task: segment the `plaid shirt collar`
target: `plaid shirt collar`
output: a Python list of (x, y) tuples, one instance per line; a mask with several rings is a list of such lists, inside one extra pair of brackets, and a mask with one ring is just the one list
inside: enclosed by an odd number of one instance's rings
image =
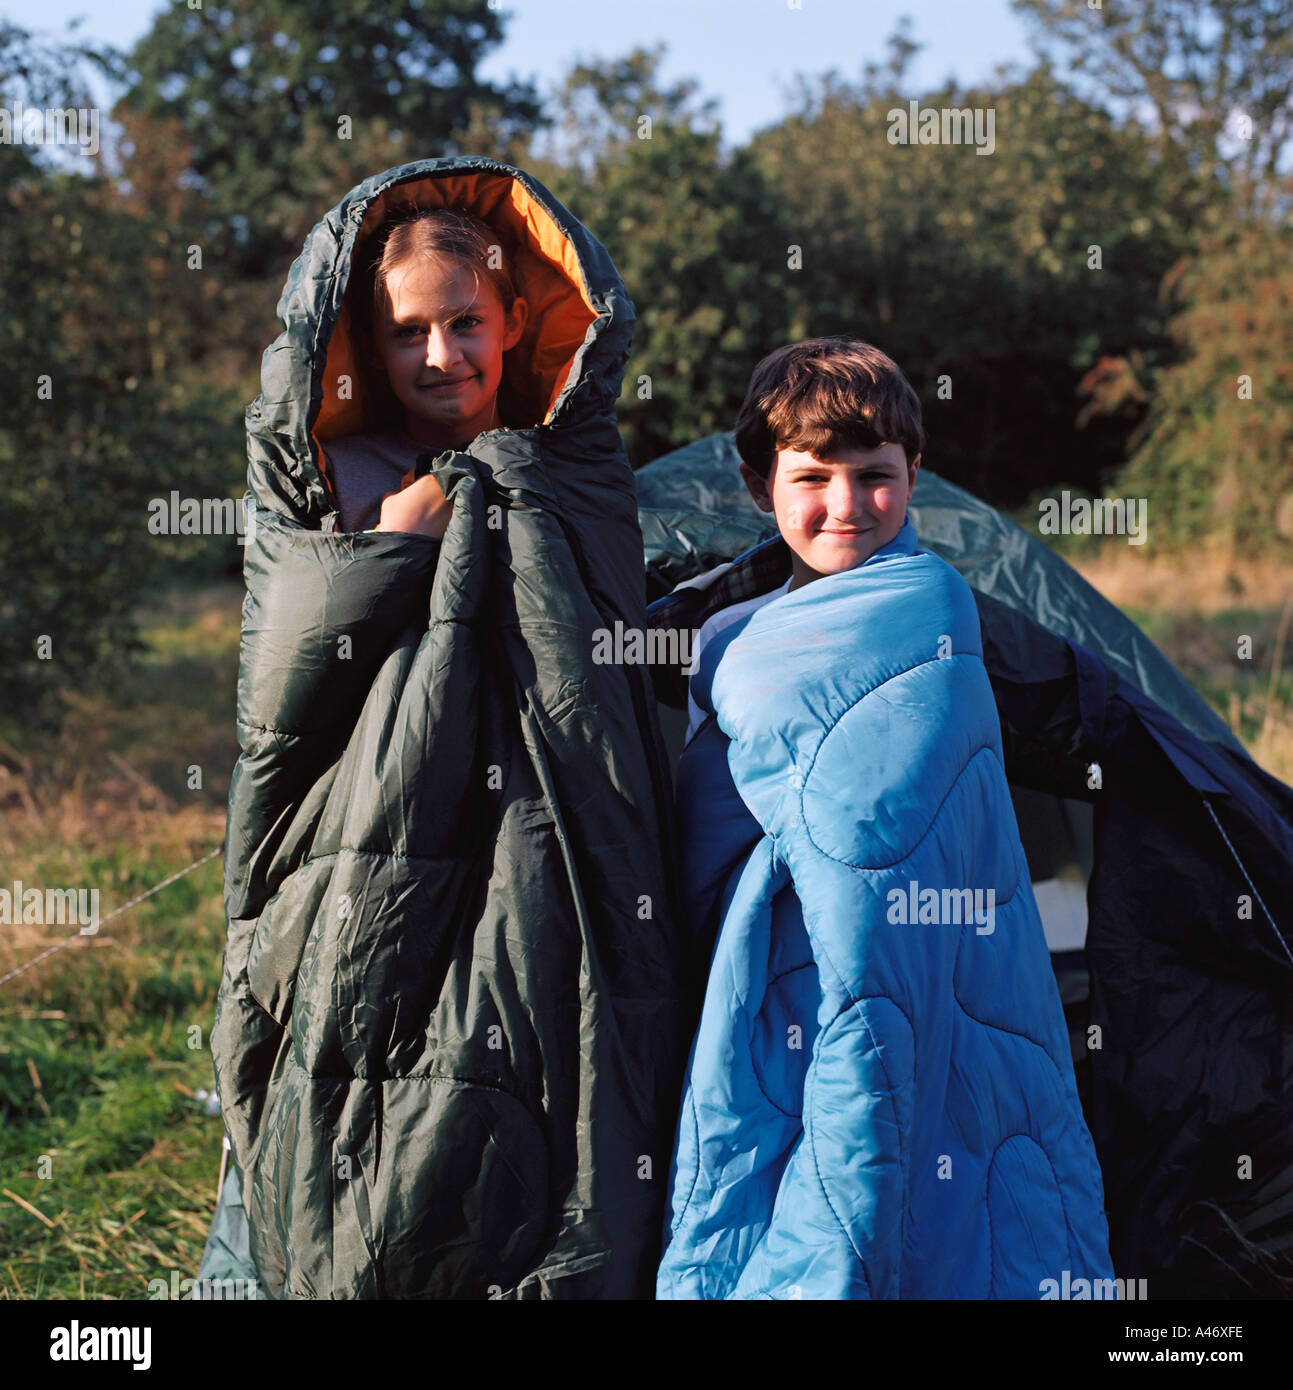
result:
[(665, 626), (699, 628), (711, 614), (721, 609), (768, 592), (786, 582), (792, 571), (790, 550), (783, 538), (777, 535), (760, 542), (736, 557), (720, 572), (701, 587), (686, 583), (655, 601), (648, 609), (648, 622), (651, 627)]
[[(711, 614), (731, 605), (767, 592), (786, 582), (792, 571), (790, 550), (783, 538), (778, 534), (746, 550), (700, 587), (686, 583), (658, 599), (647, 608), (648, 627), (690, 630), (694, 634)], [(651, 666), (651, 677), (658, 699), (677, 709), (687, 708), (688, 674), (684, 668), (656, 663)]]

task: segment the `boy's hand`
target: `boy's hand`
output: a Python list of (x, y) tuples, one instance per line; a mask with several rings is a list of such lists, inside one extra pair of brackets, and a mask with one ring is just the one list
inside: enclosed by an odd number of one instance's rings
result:
[(443, 537), (452, 509), (452, 502), (446, 498), (440, 485), (432, 475), (428, 474), (399, 491), (388, 495), (382, 501), (380, 516), (380, 530), (406, 532), (426, 535), (438, 539)]

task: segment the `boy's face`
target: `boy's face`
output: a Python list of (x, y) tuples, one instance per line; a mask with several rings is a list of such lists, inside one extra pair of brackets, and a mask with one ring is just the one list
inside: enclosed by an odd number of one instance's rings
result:
[(920, 461), (920, 454), (908, 464), (902, 445), (887, 442), (876, 449), (846, 448), (823, 458), (791, 450), (779, 450), (766, 482), (748, 465), (741, 464), (741, 473), (759, 509), (772, 513), (792, 553), (792, 590), (821, 577), (857, 567), (894, 539), (903, 525)]
[(405, 412), (405, 430), (416, 440), (441, 447), (455, 447), (498, 423), (494, 405), (502, 375), (502, 354), (519, 340), (526, 319), (527, 303), (518, 297), (510, 314), (505, 312), (495, 288), (469, 266), (444, 259), (431, 265), (416, 263), (394, 269), (387, 280), (387, 293), (374, 322), (377, 358)]

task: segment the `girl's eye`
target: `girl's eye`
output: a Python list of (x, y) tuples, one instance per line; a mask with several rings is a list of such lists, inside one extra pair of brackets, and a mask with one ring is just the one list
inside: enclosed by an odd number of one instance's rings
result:
[(472, 315), (464, 315), (455, 321), (455, 327), (462, 329), (469, 330), (479, 325), (482, 321), (479, 317)]
[(397, 336), (401, 338), (420, 336), (423, 331), (419, 326), (407, 325), (397, 329)]

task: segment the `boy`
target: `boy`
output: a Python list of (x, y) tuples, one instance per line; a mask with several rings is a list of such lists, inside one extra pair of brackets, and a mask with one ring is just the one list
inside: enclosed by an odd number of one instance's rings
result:
[(775, 517), (781, 537), (738, 557), (707, 589), (690, 686), (692, 721), (678, 776), (686, 905), (697, 939), (717, 939), (688, 1075), (671, 1176), (672, 1221), (657, 1288), (659, 1298), (1039, 1298), (1044, 1279), (1111, 1277), (1100, 1173), (1077, 1097), (1061, 1008), (1005, 779), (998, 719), (982, 656), (976, 606), (968, 586), (950, 566), (918, 545), (907, 511), (924, 443), (918, 398), (893, 361), (865, 343), (817, 339), (782, 348), (758, 364), (735, 431), (742, 475), (757, 505)]

